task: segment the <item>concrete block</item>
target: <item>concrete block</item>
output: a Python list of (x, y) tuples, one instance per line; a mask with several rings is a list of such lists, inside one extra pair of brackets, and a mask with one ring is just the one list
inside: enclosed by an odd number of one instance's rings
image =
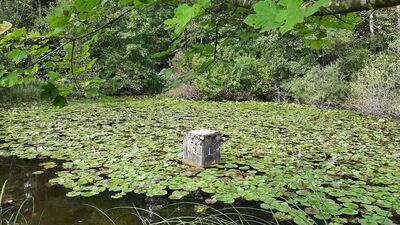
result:
[(221, 158), (220, 155), (220, 148), (222, 139), (221, 134), (217, 131), (210, 130), (206, 129), (197, 130), (188, 132), (184, 137), (183, 150), (184, 151), (183, 158), (183, 163), (187, 164), (192, 166), (205, 168), (215, 164), (219, 163)]

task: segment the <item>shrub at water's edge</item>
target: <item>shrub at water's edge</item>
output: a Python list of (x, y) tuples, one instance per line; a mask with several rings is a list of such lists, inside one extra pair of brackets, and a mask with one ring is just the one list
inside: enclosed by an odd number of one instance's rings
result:
[(380, 115), (385, 115), (400, 116), (400, 57), (388, 55), (378, 55), (370, 60), (367, 66), (360, 71), (351, 86), (351, 91), (352, 95), (351, 102), (357, 109), (363, 112)]
[(0, 88), (0, 102), (14, 103), (23, 102), (30, 102), (39, 101), (40, 99), (41, 88), (39, 87), (44, 83), (38, 80), (32, 80), (30, 81), (25, 82), (22, 84), (6, 88)]

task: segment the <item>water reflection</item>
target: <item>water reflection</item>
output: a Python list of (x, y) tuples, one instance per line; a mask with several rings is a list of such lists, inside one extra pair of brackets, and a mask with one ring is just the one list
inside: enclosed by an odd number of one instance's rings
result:
[[(54, 170), (49, 170), (40, 175), (34, 175), (31, 173), (43, 169), (37, 166), (42, 161), (38, 160), (24, 160), (13, 157), (9, 158), (0, 158), (0, 182), (1, 186), (7, 179), (7, 183), (2, 203), (3, 210), (6, 209), (15, 212), (23, 205), (19, 220), (24, 224), (37, 225), (74, 225), (78, 224), (91, 225), (109, 225), (114, 223), (118, 225), (142, 225), (141, 220), (135, 215), (137, 211), (131, 207), (142, 208), (141, 214), (144, 219), (149, 222), (157, 222), (161, 219), (151, 212), (156, 213), (166, 218), (180, 216), (195, 216), (203, 212), (196, 212), (194, 204), (166, 206), (175, 203), (165, 197), (149, 198), (143, 195), (130, 194), (121, 199), (116, 200), (111, 198), (112, 193), (105, 193), (89, 198), (80, 197), (74, 198), (69, 198), (64, 195), (69, 191), (60, 186), (51, 186), (46, 182), (55, 176)], [(210, 196), (205, 196), (199, 192), (194, 192), (190, 197), (183, 200), (195, 203), (204, 203), (204, 198)], [(268, 215), (257, 215), (271, 222), (272, 218)], [(98, 210), (100, 210), (107, 214), (114, 221), (112, 222)], [(225, 205), (216, 205), (215, 207), (221, 209)], [(245, 206), (252, 203), (242, 203), (241, 206)], [(24, 220), (29, 221), (29, 223), (24, 223)]]
[[(144, 196), (131, 194), (123, 199), (115, 200), (111, 198), (111, 194), (103, 194), (90, 198), (77, 197), (79, 198), (69, 198), (64, 195), (68, 192), (60, 186), (49, 186), (47, 181), (55, 176), (53, 171), (47, 171), (43, 174), (39, 175), (33, 175), (32, 172), (39, 170), (38, 161), (23, 160), (15, 158), (0, 158), (0, 184), (3, 184), (7, 179), (7, 183), (2, 203), (3, 208), (9, 209), (14, 208), (14, 213), (23, 203), (22, 212), (27, 220), (32, 220), (31, 224), (52, 225), (83, 224), (92, 225), (110, 224), (95, 207), (104, 211), (111, 208), (120, 207), (134, 206), (151, 210), (157, 209), (157, 205), (161, 205), (166, 203), (168, 199), (162, 198), (147, 198)], [(113, 219), (118, 221), (118, 224), (125, 224), (130, 225), (141, 224), (138, 218), (132, 214), (132, 209), (108, 210)], [(152, 220), (151, 217), (146, 219)]]

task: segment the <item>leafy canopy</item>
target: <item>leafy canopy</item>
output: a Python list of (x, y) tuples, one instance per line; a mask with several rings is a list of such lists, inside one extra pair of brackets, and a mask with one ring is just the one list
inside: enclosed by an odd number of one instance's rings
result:
[[(218, 26), (222, 23), (227, 24), (233, 21), (239, 21), (246, 24), (251, 28), (264, 32), (279, 29), (282, 35), (290, 32), (304, 39), (305, 44), (318, 49), (329, 42), (324, 33), (324, 29), (341, 28), (352, 29), (352, 23), (357, 22), (355, 18), (350, 18), (342, 24), (337, 18), (326, 18), (313, 19), (312, 17), (320, 8), (329, 4), (331, 0), (320, 0), (306, 4), (301, 0), (262, 0), (257, 2), (252, 9), (243, 8), (233, 3), (236, 1), (222, 1), (200, 0), (185, 1), (173, 0), (119, 0), (116, 5), (114, 1), (106, 0), (73, 0), (71, 1), (63, 1), (51, 10), (45, 19), (49, 29), (45, 34), (34, 30), (30, 31), (24, 28), (15, 29), (6, 35), (3, 34), (12, 27), (7, 21), (0, 24), (0, 53), (6, 56), (9, 63), (0, 68), (0, 85), (4, 87), (19, 84), (31, 79), (50, 79), (51, 85), (44, 86), (43, 93), (64, 93), (59, 95), (43, 94), (54, 100), (54, 104), (62, 106), (66, 103), (65, 96), (76, 91), (83, 92), (90, 90), (91, 94), (95, 93), (99, 82), (91, 82), (91, 78), (82, 79), (81, 75), (86, 73), (97, 60), (90, 57), (90, 46), (97, 41), (97, 35), (135, 8), (145, 4), (162, 4), (167, 3), (176, 7), (172, 18), (165, 20), (165, 29), (170, 30), (174, 42), (168, 50), (155, 55), (162, 56), (172, 53), (184, 40), (183, 35), (192, 22), (211, 12), (211, 20), (207, 22), (207, 26), (216, 26), (215, 44), (218, 44)], [(207, 50), (206, 56), (210, 57), (214, 48), (214, 57), (216, 48), (209, 44), (198, 44), (190, 51), (194, 52)], [(225, 18), (218, 14), (229, 9), (234, 9), (232, 13)], [(207, 68), (210, 63), (209, 59), (201, 69)], [(61, 88), (67, 91), (57, 91)], [(92, 84), (87, 86), (81, 83)]]
[(251, 14), (245, 19), (245, 23), (258, 29), (261, 29), (261, 32), (270, 30), (275, 29), (280, 29), (281, 33), (285, 33), (295, 28), (295, 25), (304, 22), (305, 18), (312, 15), (318, 11), (320, 7), (327, 6), (330, 2), (330, 0), (319, 0), (314, 3), (311, 7), (304, 8), (302, 0), (282, 0), (277, 3), (271, 0), (263, 0), (255, 4), (254, 7), (255, 14)]

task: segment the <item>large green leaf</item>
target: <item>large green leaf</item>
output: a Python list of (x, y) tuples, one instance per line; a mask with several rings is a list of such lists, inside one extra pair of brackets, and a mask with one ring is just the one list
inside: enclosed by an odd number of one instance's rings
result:
[(44, 98), (49, 98), (54, 99), (59, 93), (58, 89), (57, 88), (53, 82), (49, 82), (41, 86), (42, 92), (41, 91), (41, 96)]
[(135, 6), (139, 6), (144, 4), (148, 4), (156, 1), (154, 0), (120, 0), (119, 3), (119, 5), (124, 6), (128, 6), (134, 4)]
[(41, 93), (41, 97), (43, 98), (47, 98), (52, 100), (54, 106), (64, 107), (67, 103), (66, 98), (60, 94), (60, 92), (53, 82), (49, 82), (41, 86), (42, 91)]
[(296, 24), (303, 22), (306, 15), (305, 10), (301, 8), (302, 2), (302, 0), (281, 0), (280, 3), (282, 5), (287, 9), (285, 10), (281, 10), (277, 17), (277, 22), (281, 23), (280, 30), (282, 33), (286, 33), (288, 31), (293, 29)]
[(166, 26), (167, 25), (166, 29), (176, 28), (175, 29), (174, 31), (175, 35), (180, 35), (185, 29), (188, 23), (194, 18), (199, 15), (202, 10), (206, 8), (210, 5), (210, 0), (197, 0), (197, 2), (191, 6), (188, 4), (181, 4), (175, 9), (174, 13), (174, 17), (165, 21)]
[(270, 30), (278, 27), (282, 24), (280, 23), (282, 22), (276, 21), (277, 13), (279, 10), (278, 6), (273, 2), (270, 0), (263, 0), (265, 1), (260, 1), (254, 5), (254, 8), (255, 14), (252, 14), (247, 17), (246, 18), (244, 22), (248, 25), (258, 29), (261, 29), (261, 32)]
[(101, 0), (75, 0), (75, 5), (78, 11), (81, 12), (87, 12), (93, 9), (100, 1)]
[(165, 21), (165, 24), (168, 25), (167, 29), (174, 28), (175, 28), (174, 33), (179, 34), (183, 32), (186, 26), (192, 18), (196, 15), (195, 12), (194, 7), (192, 7), (187, 4), (183, 4), (176, 8), (174, 12), (174, 17)]
[(28, 57), (28, 51), (17, 49), (15, 49), (5, 55), (10, 59), (10, 60), (16, 64), (17, 64)]
[(58, 33), (58, 31), (62, 31), (64, 28), (70, 24), (70, 20), (72, 12), (71, 8), (66, 4), (62, 4), (54, 8), (46, 18), (46, 20), (51, 28), (55, 29)]
[(52, 80), (56, 80), (60, 79), (60, 74), (58, 72), (50, 71), (49, 71), (46, 76), (52, 79)]
[(250, 15), (245, 19), (245, 23), (255, 28), (259, 29), (263, 32), (275, 29), (280, 29), (281, 33), (285, 33), (290, 30), (294, 29), (295, 25), (303, 22), (305, 18), (312, 15), (319, 10), (320, 7), (327, 6), (330, 2), (330, 0), (321, 0), (315, 1), (312, 5), (308, 7), (304, 7), (302, 0), (282, 0), (277, 2), (270, 0), (263, 0), (258, 2), (254, 5), (254, 9), (255, 13)]
[(0, 86), (6, 87), (10, 87), (13, 86), (18, 83), (18, 81), (20, 73), (18, 71), (14, 71), (9, 73), (5, 76), (3, 76), (0, 80)]

